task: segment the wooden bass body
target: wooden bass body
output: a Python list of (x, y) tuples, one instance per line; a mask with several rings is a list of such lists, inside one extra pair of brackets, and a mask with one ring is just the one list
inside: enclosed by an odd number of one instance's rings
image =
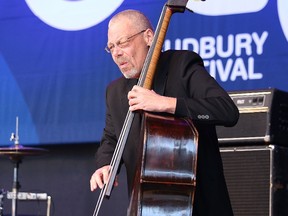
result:
[(172, 216), (176, 215), (187, 216), (191, 216), (193, 209), (193, 202), (196, 184), (196, 175), (198, 140), (198, 134), (192, 122), (186, 118), (176, 118), (172, 116), (165, 116), (146, 112), (143, 117), (142, 132), (143, 139), (143, 144), (140, 149), (140, 159), (138, 162), (130, 204), (127, 215), (132, 216)]

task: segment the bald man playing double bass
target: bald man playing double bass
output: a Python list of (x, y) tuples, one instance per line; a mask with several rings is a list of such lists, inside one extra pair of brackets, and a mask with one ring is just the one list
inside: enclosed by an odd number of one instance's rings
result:
[[(193, 216), (232, 216), (233, 214), (223, 172), (215, 125), (233, 126), (237, 123), (239, 116), (239, 111), (229, 96), (209, 74), (204, 67), (202, 57), (191, 51), (180, 51), (170, 50), (161, 53), (157, 66), (152, 91), (136, 85), (142, 69), (145, 59), (154, 36), (153, 28), (145, 15), (138, 11), (132, 10), (127, 10), (117, 14), (110, 20), (108, 28), (108, 40), (106, 49), (111, 55), (113, 60), (119, 68), (123, 76), (111, 83), (106, 89), (106, 121), (101, 142), (96, 154), (96, 170), (91, 177), (90, 183), (91, 191), (102, 187), (107, 181), (111, 159), (128, 110), (133, 111), (142, 110), (152, 112), (173, 114), (178, 117), (187, 117), (192, 120), (199, 133), (196, 189), (193, 210)], [(125, 165), (127, 173), (128, 193), (131, 195), (136, 166), (137, 154), (141, 129), (141, 112), (135, 112), (135, 116), (122, 158), (121, 162)], [(115, 185), (119, 185), (116, 180)]]

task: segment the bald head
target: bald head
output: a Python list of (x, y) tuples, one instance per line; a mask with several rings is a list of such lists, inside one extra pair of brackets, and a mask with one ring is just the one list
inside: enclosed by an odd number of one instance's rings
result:
[(126, 78), (138, 78), (144, 63), (146, 57), (153, 40), (154, 36), (152, 26), (150, 22), (146, 16), (142, 13), (138, 11), (134, 10), (126, 10), (117, 14), (110, 20), (108, 28), (108, 37), (107, 46), (109, 49), (112, 57), (114, 61), (118, 66), (122, 73)]
[(130, 25), (136, 30), (140, 31), (145, 29), (149, 29), (153, 30), (153, 28), (149, 20), (142, 12), (135, 10), (126, 10), (121, 12), (120, 12), (114, 16), (112, 18), (109, 23), (108, 28), (112, 25), (122, 21), (125, 20), (126, 22), (129, 21)]

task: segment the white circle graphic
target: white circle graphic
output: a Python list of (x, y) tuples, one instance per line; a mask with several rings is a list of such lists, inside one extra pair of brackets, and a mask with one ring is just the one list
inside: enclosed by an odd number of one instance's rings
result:
[(190, 0), (187, 4), (187, 8), (188, 8), (194, 12), (199, 14), (211, 16), (228, 15), (239, 14), (246, 13), (257, 12), (263, 9), (267, 4), (269, 0), (252, 0), (254, 1), (248, 0), (220, 0), (204, 1)]
[(122, 4), (124, 0), (110, 0), (106, 1), (88, 0), (48, 0), (25, 0), (27, 4), (33, 13), (41, 20), (47, 24), (55, 28), (63, 30), (72, 31), (83, 30), (98, 24), (105, 19), (111, 14)]
[(278, 13), (281, 26), (284, 34), (288, 42), (288, 12), (287, 14), (288, 6), (288, 1), (286, 0), (278, 0)]

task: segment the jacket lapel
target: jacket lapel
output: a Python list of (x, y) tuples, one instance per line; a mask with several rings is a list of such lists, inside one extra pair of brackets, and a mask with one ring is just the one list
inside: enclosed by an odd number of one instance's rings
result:
[(127, 95), (130, 90), (131, 90), (134, 85), (136, 85), (138, 80), (136, 79), (125, 79), (123, 83), (124, 87), (120, 89), (123, 89), (124, 93), (123, 95), (122, 93), (121, 102), (123, 108), (122, 111), (126, 113), (121, 113), (125, 115), (128, 111), (129, 106), (128, 103)]

